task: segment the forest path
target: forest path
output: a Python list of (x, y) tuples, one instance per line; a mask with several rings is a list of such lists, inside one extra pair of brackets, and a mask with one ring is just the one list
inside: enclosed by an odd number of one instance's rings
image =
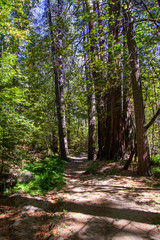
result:
[[(126, 239), (130, 240), (135, 239), (135, 240), (148, 239), (156, 240), (160, 239), (160, 214), (160, 189), (156, 189), (146, 186), (146, 181), (150, 181), (150, 178), (128, 176), (122, 172), (122, 175), (106, 175), (100, 176), (86, 175), (85, 172), (87, 167), (91, 162), (84, 158), (71, 158), (71, 161), (67, 163), (66, 172), (66, 176), (67, 184), (65, 189), (59, 196), (63, 198), (63, 209), (67, 210), (63, 217), (59, 222), (56, 228), (60, 237), (62, 235), (62, 239), (89, 240), (117, 240)], [(114, 165), (109, 164), (104, 167), (108, 170)]]
[(29, 194), (20, 193), (16, 193), (8, 197), (0, 197), (0, 240), (123, 240), (139, 240), (143, 239), (160, 240), (160, 188), (147, 187), (146, 182), (153, 185), (155, 181), (150, 177), (146, 178), (133, 176), (132, 171), (117, 171), (116, 167), (123, 168), (117, 163), (101, 163), (101, 172), (105, 174), (98, 175), (86, 174), (86, 169), (92, 162), (83, 157), (79, 158), (71, 158), (67, 164), (65, 172), (66, 181), (66, 185), (59, 193), (55, 190), (50, 192), (45, 195), (30, 196)]

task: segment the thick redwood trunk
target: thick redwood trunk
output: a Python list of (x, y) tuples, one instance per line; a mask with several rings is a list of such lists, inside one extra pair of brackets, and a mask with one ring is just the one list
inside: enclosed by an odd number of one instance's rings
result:
[(123, 63), (122, 61), (123, 69), (123, 115), (124, 129), (125, 147), (125, 151), (126, 153), (132, 151), (135, 146), (135, 136), (134, 138), (135, 133), (135, 129), (133, 121), (133, 101), (132, 92), (131, 88), (132, 88), (131, 84), (129, 67), (128, 59), (129, 55), (127, 49), (128, 48), (127, 43), (126, 37), (127, 33), (127, 27), (123, 17)]
[[(124, 166), (124, 169), (127, 170), (129, 166), (132, 161), (134, 154), (137, 155), (137, 147), (135, 146), (132, 150), (129, 158)], [(147, 131), (149, 127), (150, 129), (150, 127), (154, 122), (156, 119), (160, 114), (160, 109), (158, 109), (158, 110), (155, 115), (154, 115), (150, 121), (146, 126), (147, 127), (145, 127)]]
[(132, 117), (133, 111), (133, 104), (132, 97), (130, 93), (130, 82), (129, 82), (127, 77), (126, 79), (124, 75), (123, 82), (123, 115), (124, 129), (125, 147), (125, 151), (132, 151), (135, 145), (134, 136), (135, 130), (133, 122), (133, 115)]
[(150, 164), (149, 151), (147, 137), (145, 126), (145, 121), (144, 110), (142, 94), (141, 79), (139, 60), (137, 55), (137, 51), (136, 40), (135, 34), (131, 9), (132, 9), (131, 2), (132, 1), (128, 0), (126, 3), (128, 7), (126, 12), (125, 13), (125, 18), (128, 24), (127, 35), (127, 41), (130, 59), (129, 59), (131, 70), (131, 78), (133, 94), (134, 104), (135, 117), (136, 125), (136, 137), (137, 143), (138, 165), (138, 174), (141, 175), (150, 175)]
[[(119, 36), (120, 32), (119, 27), (120, 22), (119, 22), (118, 18), (120, 14), (120, 0), (114, 0), (113, 3), (109, 5), (109, 12), (112, 17), (109, 23), (109, 28), (110, 32), (108, 64), (109, 66), (108, 79), (107, 102), (107, 116), (106, 133), (107, 135), (105, 149), (105, 155), (106, 159), (122, 158), (124, 154), (124, 131), (123, 122), (122, 105), (121, 84), (120, 57), (120, 48), (118, 52), (115, 51), (115, 44), (120, 44)], [(114, 16), (114, 22), (112, 21)], [(116, 61), (115, 59), (116, 56)]]

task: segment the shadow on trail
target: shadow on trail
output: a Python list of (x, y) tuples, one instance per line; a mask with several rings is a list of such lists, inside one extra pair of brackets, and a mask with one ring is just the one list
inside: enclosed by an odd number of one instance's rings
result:
[[(22, 213), (22, 209), (16, 209), (16, 211), (14, 213), (12, 209), (11, 212), (7, 218), (7, 216), (2, 219), (1, 218), (0, 229), (0, 239), (13, 240), (19, 240), (26, 239), (24, 240), (35, 239), (39, 239), (38, 237), (36, 238), (34, 237), (41, 232), (44, 226), (48, 223), (49, 219), (47, 215), (33, 216), (31, 215), (33, 214), (26, 213)], [(45, 238), (40, 238), (43, 239)]]
[[(69, 163), (66, 170), (67, 176), (69, 180), (73, 178), (80, 182), (74, 181), (70, 183), (64, 192), (72, 196), (77, 193), (82, 195), (82, 202), (80, 199), (80, 195), (76, 195), (79, 197), (76, 202), (75, 197), (73, 201), (69, 199), (64, 202), (63, 208), (69, 212), (81, 213), (99, 217), (107, 217), (117, 219), (123, 219), (136, 222), (154, 224), (156, 220), (154, 219), (160, 219), (160, 214), (151, 210), (144, 209), (137, 206), (143, 204), (146, 205), (146, 202), (136, 204), (138, 205), (133, 207), (124, 203), (126, 199), (135, 204), (135, 198), (136, 194), (140, 196), (143, 192), (150, 191), (159, 191), (160, 188), (138, 187), (133, 187), (123, 186), (123, 181), (121, 185), (115, 185), (112, 181), (113, 178), (116, 182), (116, 173), (115, 175), (99, 177), (91, 175), (84, 175), (87, 166), (92, 163), (83, 158), (72, 158)], [(83, 198), (83, 194), (91, 196), (93, 200), (95, 193), (106, 193), (107, 195), (97, 204), (91, 200)], [(123, 198), (124, 202), (123, 206), (114, 202), (115, 199), (118, 202), (119, 197), (118, 194)], [(107, 182), (104, 185), (102, 184), (103, 180)], [(107, 199), (108, 194), (110, 197), (109, 202)], [(110, 200), (113, 199), (113, 201)]]
[(13, 194), (12, 196), (7, 198), (3, 197), (0, 198), (0, 205), (3, 206), (7, 206), (19, 208), (22, 208), (26, 206), (32, 206), (36, 208), (39, 210), (49, 212), (53, 212), (57, 210), (58, 210), (59, 206), (60, 206), (59, 203), (52, 204), (50, 201), (49, 203), (49, 201), (34, 197), (24, 197), (18, 194)]
[(106, 219), (93, 217), (84, 226), (77, 232), (73, 235), (72, 235), (70, 239), (75, 240), (93, 240), (97, 239), (102, 240), (120, 240), (125, 239), (142, 240), (146, 239), (151, 240), (151, 239), (158, 240), (160, 235), (159, 234), (157, 230), (157, 227), (154, 226), (148, 227), (143, 224), (142, 223), (140, 227), (138, 224), (127, 221), (107, 220)]
[[(84, 175), (85, 170), (90, 163), (85, 157), (82, 158), (72, 158), (67, 164), (65, 174), (69, 181), (76, 180), (67, 184), (65, 189), (61, 196), (67, 193), (71, 196), (71, 199), (64, 199), (64, 201), (58, 201), (54, 204), (46, 199), (28, 196), (22, 196), (19, 194), (14, 194), (10, 197), (6, 198), (0, 198), (0, 211), (3, 216), (4, 213), (0, 228), (0, 237), (8, 237), (7, 230), (11, 231), (9, 240), (32, 239), (47, 239), (45, 238), (33, 238), (40, 231), (42, 226), (46, 224), (48, 220), (47, 214), (63, 211), (64, 209), (71, 213), (79, 213), (88, 216), (88, 220), (85, 221), (85, 216), (83, 227), (70, 238), (66, 239), (83, 240), (95, 240), (124, 239), (123, 237), (127, 237), (126, 239), (132, 239), (133, 234), (136, 239), (160, 239), (160, 231), (157, 238), (149, 237), (152, 235), (151, 230), (157, 227), (150, 225), (147, 227), (142, 226), (145, 224), (156, 224), (157, 218), (160, 222), (160, 215), (159, 213), (141, 209), (133, 209), (126, 205), (121, 206), (117, 200), (117, 204), (111, 199), (116, 199), (117, 193), (126, 189), (126, 194), (130, 195), (132, 188), (119, 185), (117, 186), (113, 184), (102, 184), (103, 179), (97, 179), (97, 177)], [(83, 199), (72, 199), (74, 193), (82, 194), (84, 193), (90, 196), (100, 192), (104, 192), (110, 194), (111, 198), (108, 201), (107, 194), (100, 204), (96, 204), (90, 199), (86, 201)], [(7, 206), (15, 208), (15, 212), (13, 214), (11, 209), (9, 214), (5, 216)], [(153, 190), (149, 188), (137, 188), (133, 193), (144, 191)], [(41, 213), (41, 216), (36, 215), (32, 216), (29, 211), (30, 209)], [(117, 177), (113, 176), (108, 176), (103, 180), (108, 180)], [(75, 219), (76, 224), (78, 224), (79, 219)], [(17, 220), (16, 216), (18, 213), (20, 217)], [(98, 184), (94, 184), (96, 180)], [(80, 188), (81, 192), (76, 188)], [(70, 222), (68, 218), (67, 222)], [(115, 235), (118, 238), (114, 238)], [(103, 200), (105, 200), (104, 205)]]
[(23, 197), (19, 195), (15, 195), (15, 196), (9, 198), (8, 200), (4, 199), (0, 199), (1, 206), (7, 206), (16, 207), (20, 209), (22, 209), (28, 206), (30, 207), (32, 206), (38, 209), (36, 210), (41, 210), (46, 212), (50, 212), (63, 211), (63, 209), (67, 210), (69, 212), (73, 212), (91, 215), (101, 217), (106, 217), (130, 220), (133, 221), (147, 223), (151, 223), (151, 221), (155, 219), (160, 218), (160, 214), (152, 212), (143, 211), (131, 209), (118, 208), (118, 204), (114, 204), (111, 202), (105, 203), (105, 207), (104, 205), (91, 204), (90, 201), (88, 204), (83, 202), (81, 203), (76, 203), (72, 201), (65, 201), (60, 203), (58, 202), (54, 204), (53, 204), (46, 200), (31, 198)]
[(71, 201), (67, 201), (65, 202), (64, 203), (63, 208), (69, 212), (74, 212), (79, 213), (86, 214), (99, 217), (106, 217), (118, 219), (124, 219), (137, 222), (146, 223), (150, 223), (156, 219), (160, 218), (160, 214), (152, 212), (149, 212), (131, 209), (118, 208), (117, 204), (114, 208), (112, 203), (113, 202), (111, 202), (107, 204), (109, 206), (99, 206), (95, 204), (77, 203)]

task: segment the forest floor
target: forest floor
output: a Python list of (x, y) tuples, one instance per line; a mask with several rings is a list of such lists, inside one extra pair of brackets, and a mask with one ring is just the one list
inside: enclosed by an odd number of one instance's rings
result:
[(45, 195), (32, 196), (20, 192), (13, 194), (9, 197), (0, 197), (0, 240), (36, 240), (40, 239), (45, 240), (123, 240), (139, 240), (143, 239), (160, 240), (160, 188), (155, 180), (151, 177), (138, 177), (134, 172), (134, 168), (123, 172), (120, 163), (107, 163), (101, 162), (97, 175), (87, 174), (86, 169), (92, 163), (82, 156), (78, 158), (71, 158), (66, 167), (65, 173), (66, 181), (66, 185), (62, 191), (52, 191)]

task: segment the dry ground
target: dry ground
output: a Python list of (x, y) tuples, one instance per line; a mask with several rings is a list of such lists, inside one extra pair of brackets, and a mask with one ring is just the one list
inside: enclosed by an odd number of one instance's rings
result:
[(92, 163), (83, 158), (71, 158), (66, 167), (66, 172), (65, 172), (67, 183), (65, 187), (62, 191), (58, 192), (53, 191), (43, 196), (32, 197), (27, 194), (18, 193), (13, 195), (8, 198), (0, 198), (0, 240), (32, 240), (45, 239), (51, 240), (55, 239), (62, 240), (117, 240), (126, 239), (130, 240), (135, 239), (139, 240), (143, 239), (160, 240), (160, 188), (148, 187), (146, 183), (152, 185), (156, 182), (150, 177), (146, 178), (142, 177), (137, 177), (131, 168), (130, 171), (120, 171), (121, 166), (117, 167), (117, 163), (106, 164), (102, 163), (99, 171), (99, 175), (85, 174), (87, 167)]

